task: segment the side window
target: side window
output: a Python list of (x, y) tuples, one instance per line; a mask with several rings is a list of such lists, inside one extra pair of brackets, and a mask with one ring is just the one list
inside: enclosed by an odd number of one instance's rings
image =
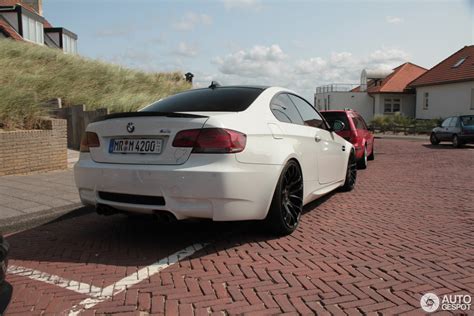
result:
[(357, 116), (353, 116), (352, 118), (354, 123), (356, 127), (356, 129), (364, 130), (367, 129), (365, 125), (365, 124), (361, 118)]
[(315, 109), (306, 101), (301, 98), (294, 95), (289, 95), (290, 98), (296, 106), (304, 122), (304, 125), (323, 129), (327, 129), (324, 121)]
[(280, 94), (273, 98), (270, 105), (270, 108), (275, 117), (280, 121), (284, 122), (297, 124), (304, 125), (304, 123), (294, 104), (292, 103), (287, 94)]
[(450, 122), (452, 118), (451, 117), (446, 119), (445, 119), (442, 124), (441, 126), (444, 127), (449, 127), (450, 123)]
[(362, 124), (362, 129), (363, 129), (367, 130), (368, 128), (366, 123), (364, 119), (359, 115), (358, 118), (359, 119), (361, 124)]
[(453, 117), (451, 121), (450, 122), (450, 127), (454, 127), (459, 126), (458, 119), (458, 117)]

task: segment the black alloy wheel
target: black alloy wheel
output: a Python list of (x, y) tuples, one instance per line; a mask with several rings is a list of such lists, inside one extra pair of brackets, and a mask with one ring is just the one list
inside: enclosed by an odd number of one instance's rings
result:
[(458, 136), (459, 135), (454, 135), (453, 138), (452, 143), (454, 148), (458, 148), (462, 146), (462, 143)]
[(346, 175), (344, 185), (342, 186), (342, 190), (345, 191), (350, 191), (354, 189), (356, 183), (357, 175), (357, 165), (354, 153), (351, 153), (349, 159), (348, 158), (348, 163), (346, 171)]
[(437, 137), (435, 133), (432, 133), (430, 136), (430, 141), (432, 145), (437, 145), (441, 142), (440, 141)]
[(266, 220), (272, 232), (278, 235), (287, 235), (292, 233), (298, 226), (303, 208), (303, 179), (300, 168), (296, 161), (290, 160), (280, 176)]

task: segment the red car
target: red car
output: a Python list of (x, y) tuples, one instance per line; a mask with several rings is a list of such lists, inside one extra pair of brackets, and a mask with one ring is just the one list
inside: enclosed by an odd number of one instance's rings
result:
[(353, 110), (333, 110), (329, 111), (321, 111), (321, 113), (329, 124), (331, 127), (336, 119), (343, 122), (345, 126), (343, 130), (337, 132), (337, 134), (349, 141), (354, 145), (356, 152), (356, 156), (358, 168), (363, 169), (367, 168), (367, 160), (374, 160), (374, 136), (371, 130), (367, 126), (364, 120), (360, 114)]

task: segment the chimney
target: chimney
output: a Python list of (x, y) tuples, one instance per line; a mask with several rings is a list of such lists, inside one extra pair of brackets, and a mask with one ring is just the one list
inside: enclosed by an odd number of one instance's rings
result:
[(31, 7), (40, 15), (43, 16), (42, 1), (43, 0), (21, 0), (21, 3), (23, 3), (30, 6)]

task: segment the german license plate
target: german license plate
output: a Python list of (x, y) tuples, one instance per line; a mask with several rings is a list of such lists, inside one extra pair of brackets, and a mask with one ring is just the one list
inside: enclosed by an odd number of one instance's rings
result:
[(161, 154), (163, 139), (111, 139), (109, 147), (109, 153), (128, 153), (151, 154)]

